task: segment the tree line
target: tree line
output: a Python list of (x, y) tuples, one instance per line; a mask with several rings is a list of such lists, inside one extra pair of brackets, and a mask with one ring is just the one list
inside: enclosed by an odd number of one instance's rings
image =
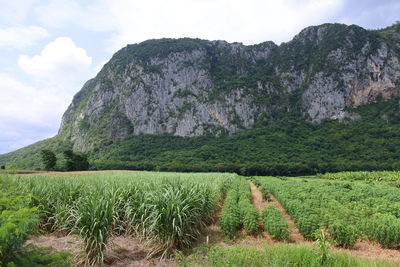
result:
[[(64, 171), (77, 171), (88, 170), (90, 166), (89, 164), (87, 155), (83, 153), (75, 152), (72, 150), (66, 150), (63, 152), (64, 162)], [(57, 158), (56, 154), (52, 151), (44, 148), (41, 152), (41, 157), (44, 168), (47, 171), (55, 170), (57, 163)]]

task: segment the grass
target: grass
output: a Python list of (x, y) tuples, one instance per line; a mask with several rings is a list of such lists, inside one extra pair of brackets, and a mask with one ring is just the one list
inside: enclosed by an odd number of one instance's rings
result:
[(296, 266), (319, 267), (323, 266), (336, 267), (383, 267), (396, 266), (394, 263), (381, 261), (374, 262), (360, 259), (344, 253), (329, 253), (324, 264), (321, 264), (321, 252), (315, 246), (307, 245), (283, 244), (277, 244), (273, 245), (268, 245), (258, 248), (243, 246), (234, 246), (229, 248), (225, 248), (217, 245), (198, 251), (193, 256), (185, 258), (180, 257), (180, 266), (208, 266), (223, 267), (227, 266), (232, 267), (273, 267)]

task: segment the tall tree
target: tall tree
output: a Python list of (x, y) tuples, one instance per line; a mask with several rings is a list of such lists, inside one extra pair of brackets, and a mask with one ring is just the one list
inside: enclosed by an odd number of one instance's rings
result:
[(55, 168), (57, 160), (55, 153), (50, 150), (48, 150), (44, 149), (46, 150), (41, 150), (41, 153), (42, 161), (44, 165), (45, 170), (50, 171), (48, 170), (52, 170)]
[(85, 170), (89, 169), (89, 164), (87, 159), (87, 155), (86, 155), (82, 153), (77, 153), (71, 150), (67, 150), (63, 152), (65, 160), (66, 160), (65, 167), (66, 171), (78, 171)]

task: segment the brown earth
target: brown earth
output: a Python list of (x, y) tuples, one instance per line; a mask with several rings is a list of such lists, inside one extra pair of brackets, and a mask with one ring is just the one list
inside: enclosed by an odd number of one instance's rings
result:
[(261, 212), (264, 210), (267, 205), (267, 204), (263, 199), (263, 197), (261, 191), (251, 182), (249, 182), (250, 187), (252, 195), (252, 202), (255, 207)]
[[(108, 246), (105, 253), (105, 264), (102, 266), (129, 267), (136, 267), (140, 266), (145, 267), (155, 266), (168, 267), (178, 266), (169, 259), (162, 260), (155, 258), (148, 259), (146, 258), (148, 251), (140, 239), (131, 237), (119, 236), (110, 238), (108, 242)], [(83, 240), (79, 237), (74, 235), (62, 236), (52, 234), (38, 237), (31, 237), (26, 243), (26, 245), (30, 244), (42, 247), (52, 247), (57, 251), (70, 250), (74, 256), (74, 262), (79, 262), (79, 255), (84, 255)]]

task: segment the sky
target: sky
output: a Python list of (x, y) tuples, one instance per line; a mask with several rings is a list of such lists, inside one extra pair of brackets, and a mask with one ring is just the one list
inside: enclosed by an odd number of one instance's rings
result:
[(278, 44), (289, 41), (305, 27), (331, 22), (356, 24), (368, 29), (377, 29), (387, 27), (400, 20), (400, 1), (395, 0), (217, 0), (69, 0), (0, 0), (0, 154), (15, 150), (40, 140), (56, 135), (63, 115), (73, 97), (88, 79), (93, 78), (114, 53), (126, 45), (156, 38), (174, 38), (187, 37), (253, 44), (271, 40)]

